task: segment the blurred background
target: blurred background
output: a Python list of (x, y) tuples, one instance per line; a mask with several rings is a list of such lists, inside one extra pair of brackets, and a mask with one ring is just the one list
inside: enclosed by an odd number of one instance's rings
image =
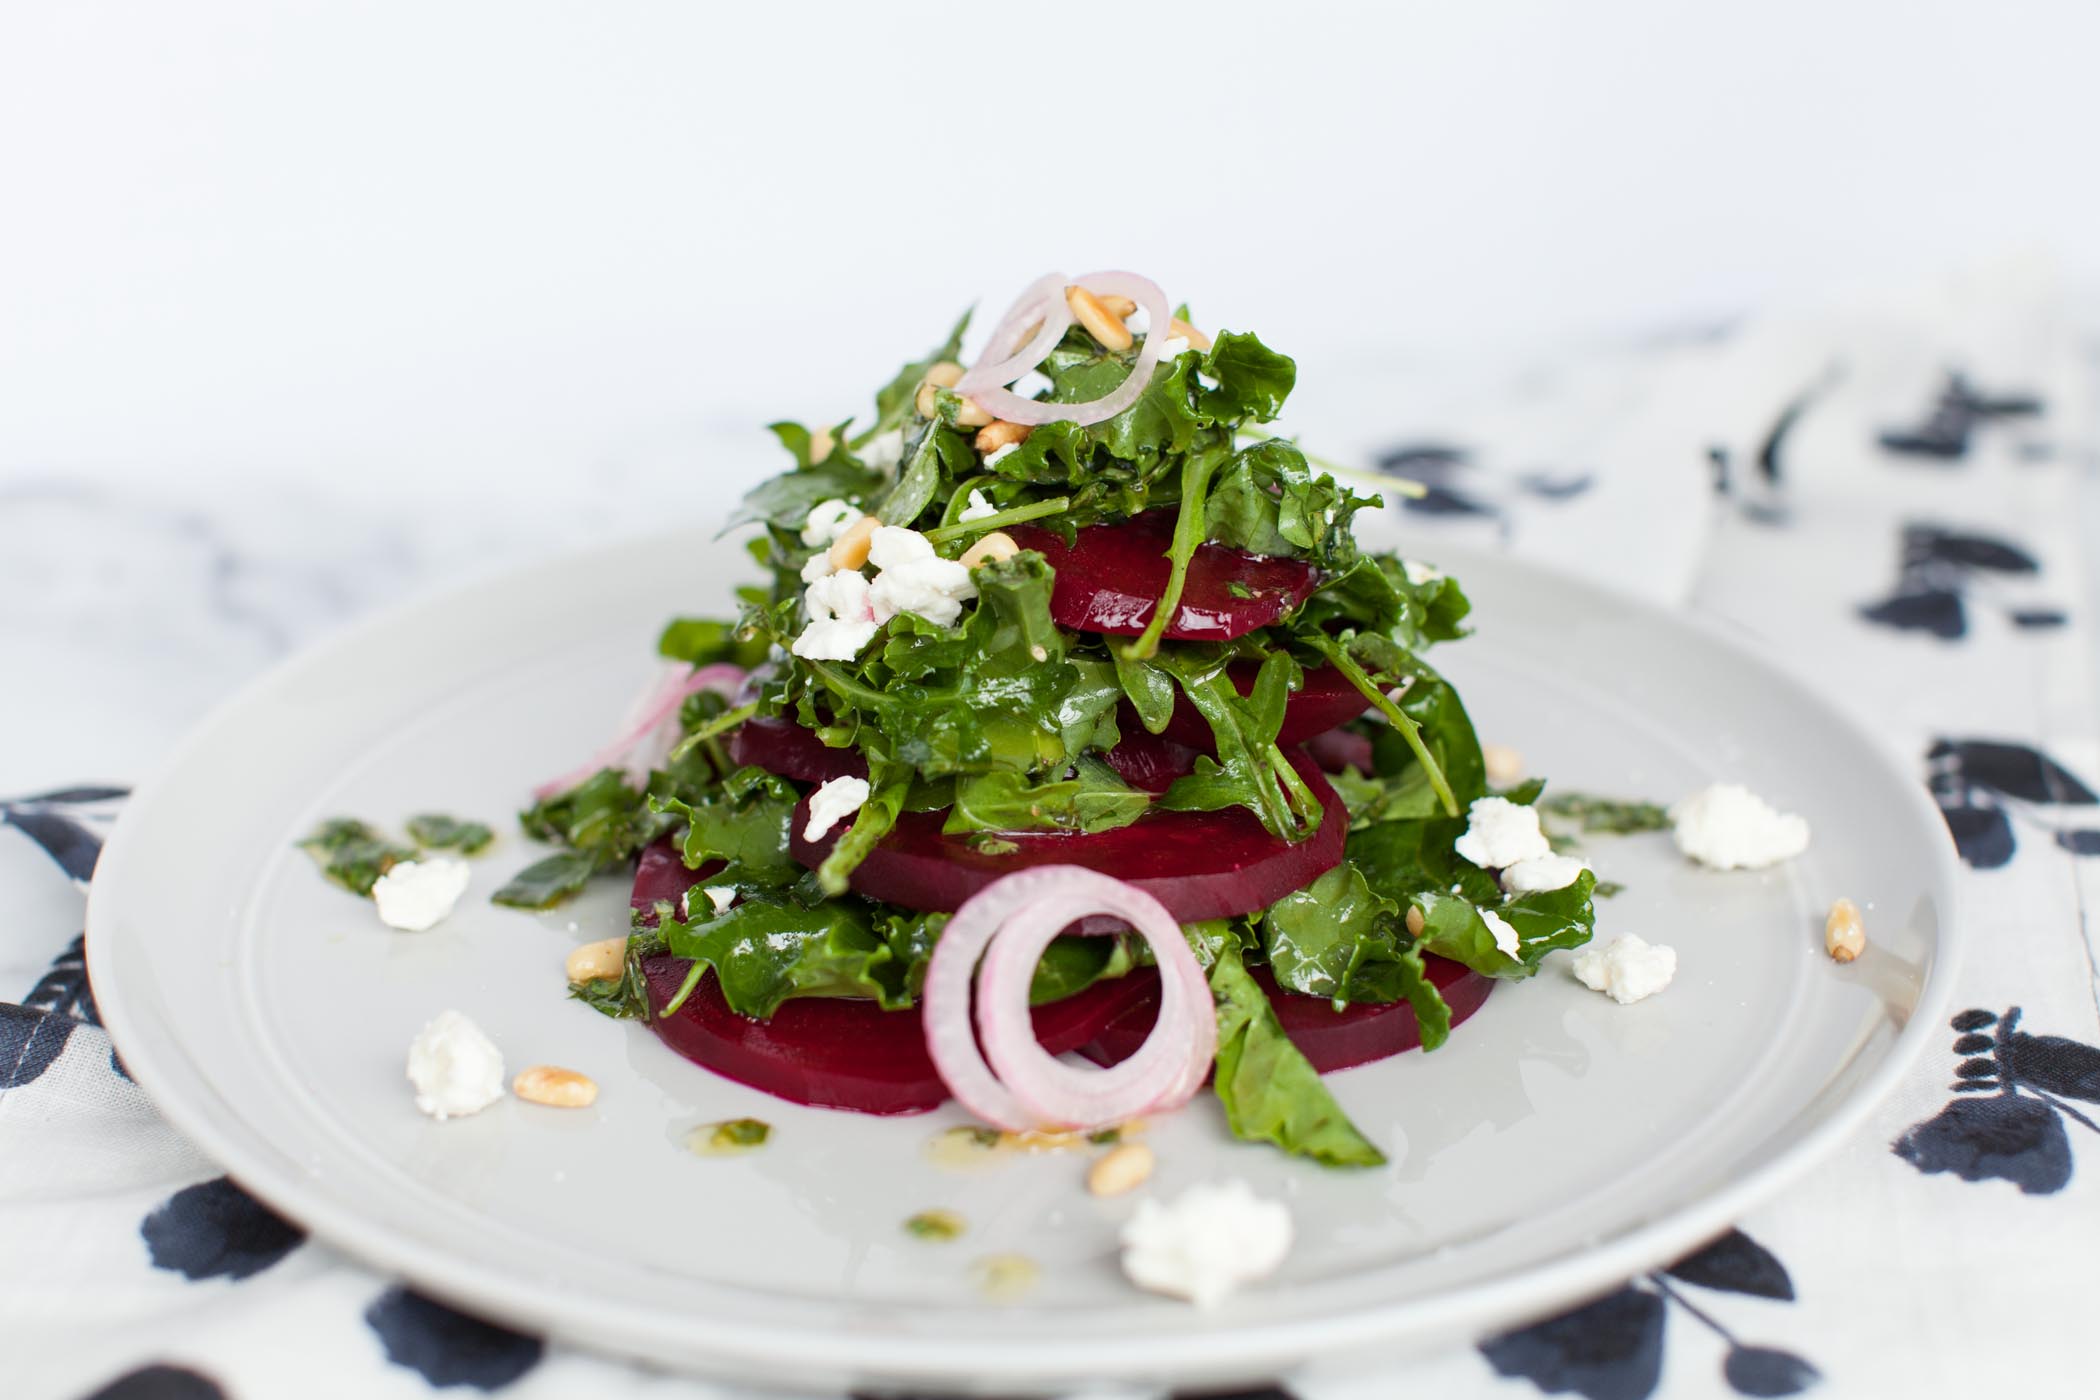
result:
[[(892, 5), (103, 3), (0, 3), (0, 647), (85, 680), (10, 705), (93, 706), (99, 691), (81, 633), (111, 637), (109, 684), (156, 656), (181, 714), (315, 631), (445, 577), (608, 534), (704, 517), (775, 462), (764, 421), (864, 412), (872, 388), (976, 301), (988, 319), (1042, 270), (1125, 266), (1153, 275), (1206, 326), (1253, 328), (1302, 366), (1291, 425), (1345, 459), (1494, 422), (1522, 427), (1511, 392), (1564, 365), (1542, 459), (1656, 456), (1704, 489), (1706, 450), (1690, 435), (1626, 434), (1626, 381), (1596, 367), (1648, 344), (1717, 342), (1748, 317), (1889, 288), (2008, 276), (2045, 309), (2100, 259), (2100, 186), (2090, 176), (2100, 9), (2064, 4), (1871, 4)], [(1698, 433), (1751, 432), (1775, 401), (1721, 395)], [(167, 610), (188, 589), (217, 621)]]

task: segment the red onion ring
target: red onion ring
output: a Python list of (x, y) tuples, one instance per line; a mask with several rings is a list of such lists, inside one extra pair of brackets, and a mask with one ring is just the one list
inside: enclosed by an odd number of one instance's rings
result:
[(631, 709), (621, 735), (578, 767), (533, 788), (533, 797), (542, 801), (577, 786), (606, 767), (625, 767), (634, 751), (652, 737), (675, 716), (684, 699), (706, 688), (731, 697), (747, 676), (744, 669), (724, 662), (687, 671), (682, 663), (673, 663), (643, 692)]
[[(972, 896), (949, 921), (934, 948), (921, 996), (929, 1054), (955, 1098), (979, 1118), (1012, 1132), (1043, 1128), (1099, 1128), (1184, 1104), (1202, 1083), (1216, 1054), (1214, 1007), (1205, 979), (1178, 924), (1153, 897), (1120, 881), (1076, 866), (1044, 866), (1006, 876)], [(1055, 937), (1088, 915), (1105, 913), (1128, 922), (1152, 947), (1162, 974), (1162, 1002), (1158, 1021), (1137, 1054), (1109, 1071), (1074, 1069), (1051, 1058), (1034, 1039), (1028, 1004), (1029, 985), (1042, 952)], [(969, 1004), (973, 975), (978, 995), (974, 1028)]]
[[(1152, 281), (1133, 273), (1110, 270), (1090, 273), (1072, 283), (1095, 293), (1127, 296), (1147, 311), (1148, 329), (1132, 371), (1116, 389), (1102, 398), (1081, 404), (1054, 404), (1025, 398), (1004, 387), (1038, 365), (1056, 342), (1045, 343), (1036, 360), (1010, 374), (1006, 373), (1023, 359), (1018, 353), (994, 365), (983, 366), (986, 378), (996, 382), (968, 390), (969, 396), (984, 410), (1003, 420), (1034, 426), (1062, 420), (1085, 426), (1104, 421), (1129, 408), (1149, 384), (1172, 317), (1163, 291)], [(1027, 348), (1033, 351), (1051, 325), (1051, 311), (1045, 306), (1045, 333), (1039, 333)], [(1007, 314), (1010, 321), (1028, 312), (1019, 304)], [(1060, 293), (1058, 299), (1069, 324), (1069, 309)], [(1043, 285), (1047, 277), (1032, 285), (1030, 292)], [(974, 369), (958, 386), (978, 374)]]
[[(1011, 306), (995, 330), (976, 364), (959, 379), (954, 391), (967, 396), (981, 389), (1007, 386), (1035, 368), (1060, 341), (1073, 319), (1063, 293), (1068, 280), (1062, 272), (1051, 272), (1030, 285)], [(1036, 333), (1017, 351), (1012, 344), (1021, 340), (1032, 319), (1040, 323)]]

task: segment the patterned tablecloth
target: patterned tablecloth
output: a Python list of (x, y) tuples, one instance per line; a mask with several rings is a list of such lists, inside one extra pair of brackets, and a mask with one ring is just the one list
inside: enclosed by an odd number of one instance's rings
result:
[[(1438, 537), (1482, 538), (1707, 613), (1875, 724), (1938, 802), (1964, 860), (1971, 955), (1943, 1040), (1845, 1151), (1711, 1245), (1561, 1317), (1382, 1372), (1275, 1377), (1274, 1388), (1315, 1400), (1394, 1394), (1587, 1396), (2092, 1394), (2080, 1314), (2100, 1289), (2100, 987), (2086, 907), (2100, 877), (2100, 751), (2089, 547), (2100, 539), (2095, 487), (2100, 350), (2044, 278), (2001, 272), (1923, 294), (1763, 317), (1725, 330), (1628, 347), (1465, 387), (1386, 376), (1370, 396), (1381, 416), (1342, 433), (1369, 457), (1432, 484), (1405, 521), (1432, 558)], [(218, 690), (324, 624), (429, 575), (439, 547), (342, 501), (230, 491), (220, 512), (87, 480), (0, 484), (0, 648), (7, 691), (1, 777), (0, 946), (0, 1077), (0, 1392), (13, 1397), (411, 1396), (454, 1386), (506, 1396), (716, 1394), (719, 1388), (604, 1362), (473, 1320), (350, 1263), (259, 1205), (157, 1118), (100, 1031), (77, 931), (101, 836), (136, 774)], [(550, 493), (530, 519), (484, 521), (484, 538), (522, 556), (574, 530), (597, 481)]]

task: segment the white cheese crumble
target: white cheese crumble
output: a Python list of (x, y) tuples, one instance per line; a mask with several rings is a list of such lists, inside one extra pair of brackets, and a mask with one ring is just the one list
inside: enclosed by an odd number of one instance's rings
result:
[(1521, 959), (1521, 947), (1517, 930), (1493, 910), (1481, 910), (1480, 915), (1493, 937), (1497, 949), (1513, 959)]
[[(988, 517), (999, 513), (998, 507), (985, 497), (981, 490), (972, 489), (963, 510), (958, 515), (958, 520), (966, 522)], [(1003, 452), (1017, 444), (1008, 444), (997, 451)], [(987, 465), (993, 458), (987, 457)]]
[(370, 890), (382, 922), (395, 929), (417, 932), (428, 930), (451, 913), (471, 880), (470, 867), (463, 861), (439, 856), (398, 862), (379, 877)]
[(1244, 1180), (1193, 1185), (1170, 1204), (1144, 1199), (1121, 1231), (1122, 1265), (1127, 1276), (1139, 1287), (1189, 1300), (1204, 1308), (1217, 1304), (1241, 1284), (1266, 1276), (1278, 1267), (1290, 1248), (1294, 1229), (1290, 1213), (1284, 1203), (1259, 1199)]
[(1798, 815), (1781, 813), (1740, 784), (1716, 784), (1677, 803), (1671, 810), (1676, 845), (1686, 856), (1717, 870), (1765, 868), (1803, 853), (1810, 842), (1808, 823)]
[(814, 553), (800, 571), (800, 576), (805, 585), (814, 583), (836, 572), (829, 555), (829, 550)]
[(868, 467), (885, 472), (892, 471), (901, 464), (903, 453), (903, 431), (900, 427), (880, 434), (868, 441), (858, 452), (859, 459)]
[(703, 892), (711, 902), (715, 914), (721, 914), (733, 905), (737, 897), (737, 889), (733, 886), (703, 886)]
[(406, 1074), (416, 1090), (416, 1108), (439, 1121), (477, 1113), (504, 1095), (504, 1071), (501, 1053), (485, 1033), (460, 1011), (448, 1009), (430, 1021), (412, 1041), (407, 1057)]
[(870, 593), (873, 617), (880, 623), (900, 613), (911, 613), (942, 627), (952, 626), (960, 616), (962, 603), (978, 596), (971, 571), (959, 562), (940, 558), (924, 535), (906, 528), (885, 526), (873, 531), (869, 559), (879, 571)]
[(1571, 967), (1576, 978), (1589, 988), (1604, 994), (1621, 1004), (1631, 1004), (1665, 989), (1672, 981), (1677, 965), (1677, 955), (1671, 947), (1649, 944), (1635, 935), (1622, 935), (1605, 948), (1587, 948), (1576, 956)]
[(1467, 831), (1454, 842), (1454, 849), (1461, 857), (1482, 868), (1505, 868), (1551, 853), (1551, 847), (1541, 830), (1536, 809), (1498, 797), (1477, 798), (1469, 807)]
[(1581, 859), (1554, 854), (1530, 858), (1503, 869), (1499, 878), (1505, 893), (1512, 895), (1559, 890), (1572, 884), (1587, 867)]
[(873, 612), (868, 578), (854, 570), (839, 570), (810, 583), (804, 594), (804, 606), (811, 620), (790, 649), (804, 659), (853, 661), (881, 627)]
[[(983, 465), (988, 468), (994, 467), (1006, 458), (1019, 450), (1021, 445), (1017, 442), (1009, 442), (995, 449), (983, 458)], [(965, 514), (964, 519), (971, 518)]]
[(819, 841), (840, 821), (858, 811), (870, 795), (870, 784), (862, 777), (840, 776), (827, 781), (815, 790), (809, 798), (809, 816), (803, 835), (806, 841)]
[(857, 507), (840, 498), (833, 498), (818, 503), (808, 512), (801, 533), (802, 543), (813, 548), (825, 548), (832, 544), (863, 512)]
[(1190, 348), (1190, 342), (1185, 336), (1171, 335), (1161, 341), (1160, 357), (1163, 361), (1175, 358), (1187, 352)]
[(1409, 584), (1419, 587), (1444, 578), (1443, 572), (1435, 567), (1419, 561), (1409, 559), (1402, 561), (1404, 573)]

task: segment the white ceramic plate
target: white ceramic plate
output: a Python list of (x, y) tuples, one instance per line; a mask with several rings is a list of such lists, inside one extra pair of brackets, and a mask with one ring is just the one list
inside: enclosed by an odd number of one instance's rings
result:
[[(1699, 627), (1488, 555), (1443, 558), (1474, 592), (1479, 636), (1439, 654), (1489, 739), (1515, 745), (1560, 787), (1669, 800), (1722, 775), (1745, 781), (1813, 823), (1814, 848), (1781, 872), (1717, 874), (1686, 867), (1660, 836), (1595, 841), (1589, 855), (1626, 892), (1602, 903), (1601, 928), (1675, 945), (1682, 969), (1668, 993), (1628, 1009), (1579, 987), (1558, 954), (1532, 983), (1502, 987), (1445, 1048), (1332, 1076), (1337, 1097), (1392, 1158), (1386, 1169), (1334, 1173), (1229, 1139), (1210, 1098), (1150, 1128), (1160, 1165), (1152, 1193), (1233, 1175), (1292, 1205), (1300, 1237), (1280, 1276), (1210, 1313), (1135, 1292), (1116, 1270), (1114, 1235), (1134, 1201), (1089, 1198), (1079, 1154), (1014, 1155), (970, 1172), (935, 1164), (925, 1147), (958, 1114), (884, 1120), (791, 1107), (678, 1060), (644, 1030), (564, 1001), (561, 961), (572, 943), (625, 930), (624, 887), (608, 880), (574, 908), (539, 917), (490, 907), (485, 896), (536, 852), (513, 833), (481, 860), (461, 911), (428, 934), (389, 933), (365, 904), (326, 884), (292, 841), (319, 818), (344, 813), (394, 827), (421, 809), (503, 820), (533, 779), (565, 769), (603, 739), (651, 668), (654, 631), (669, 613), (722, 612), (742, 557), (695, 530), (561, 561), (395, 613), (288, 664), (221, 709), (126, 812), (93, 884), (87, 945), (101, 1007), (127, 1065), (174, 1123), (269, 1203), (347, 1251), (487, 1316), (658, 1363), (781, 1385), (873, 1384), (1009, 1392), (1105, 1378), (1217, 1385), (1474, 1334), (1561, 1306), (1700, 1243), (1834, 1145), (1895, 1080), (1945, 1007), (1954, 963), (1951, 850), (1920, 786), (1867, 736), (1793, 682)], [(416, 1113), (401, 1065), (410, 1036), (446, 1006), (474, 1016), (518, 1067), (544, 1061), (585, 1069), (603, 1086), (595, 1108), (561, 1112), (506, 1100), (475, 1118), (438, 1124)], [(749, 1114), (775, 1125), (770, 1147), (742, 1158), (697, 1158), (680, 1145), (690, 1126)], [(1841, 894), (1867, 909), (1872, 950), (1847, 968), (1821, 952), (1822, 911)], [(985, 1296), (974, 1262), (1007, 1252), (1035, 1261), (1041, 1281), (1018, 1303)], [(960, 1211), (969, 1233), (942, 1245), (908, 1238), (900, 1222), (930, 1206)]]

